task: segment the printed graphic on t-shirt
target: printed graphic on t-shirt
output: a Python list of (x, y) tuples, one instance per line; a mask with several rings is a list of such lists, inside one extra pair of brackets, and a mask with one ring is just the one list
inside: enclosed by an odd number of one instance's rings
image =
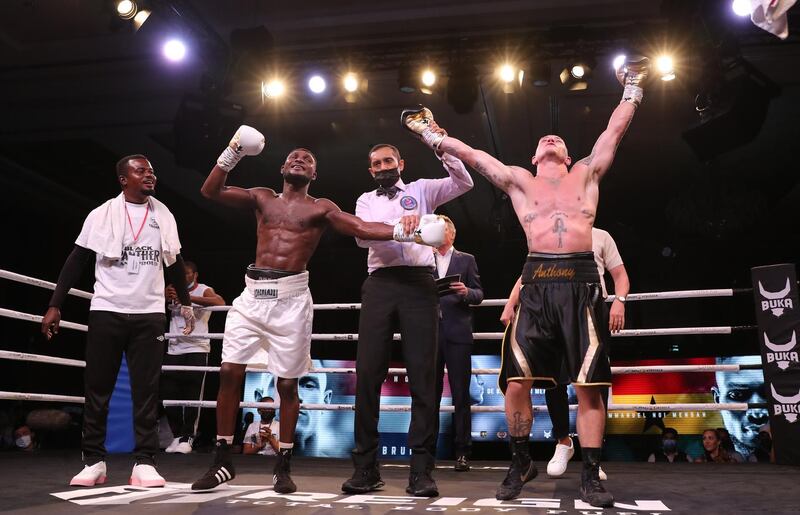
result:
[(149, 245), (136, 246), (132, 245), (126, 245), (123, 250), (120, 260), (120, 265), (126, 266), (130, 257), (134, 258), (139, 262), (139, 266), (148, 266), (157, 267), (160, 265), (161, 253), (161, 249), (155, 249)]

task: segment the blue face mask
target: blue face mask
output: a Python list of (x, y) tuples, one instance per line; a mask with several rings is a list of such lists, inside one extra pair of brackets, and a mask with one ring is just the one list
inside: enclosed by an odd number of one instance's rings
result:
[(667, 439), (663, 440), (662, 445), (664, 452), (668, 453), (672, 453), (676, 451), (677, 449), (677, 441), (672, 439)]
[(187, 289), (190, 290), (195, 287), (195, 281), (190, 282), (192, 283), (187, 284)]

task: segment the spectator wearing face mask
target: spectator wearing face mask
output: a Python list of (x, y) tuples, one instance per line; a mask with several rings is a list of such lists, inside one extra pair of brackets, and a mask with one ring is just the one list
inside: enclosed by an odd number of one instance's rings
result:
[(660, 462), (667, 462), (671, 463), (680, 462), (687, 462), (691, 461), (687, 455), (678, 449), (678, 432), (673, 428), (665, 428), (662, 433), (661, 448), (650, 455), (647, 461), (651, 463)]
[(15, 445), (18, 450), (30, 452), (35, 450), (37, 446), (34, 440), (35, 435), (27, 425), (22, 425), (14, 430), (14, 437)]

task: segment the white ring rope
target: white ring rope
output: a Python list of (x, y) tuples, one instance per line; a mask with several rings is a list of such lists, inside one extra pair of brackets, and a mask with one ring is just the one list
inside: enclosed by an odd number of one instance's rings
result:
[[(685, 290), (661, 292), (632, 293), (626, 296), (626, 301), (664, 300), (696, 298), (728, 297), (741, 293), (751, 292), (753, 290), (746, 288), (730, 289)], [(0, 277), (14, 281), (53, 290), (56, 288), (54, 283), (0, 269)], [(362, 307), (360, 303), (332, 303), (330, 304), (316, 304), (312, 307), (316, 310), (358, 310)], [(485, 307), (505, 306), (508, 299), (488, 299), (475, 306)], [(68, 290), (70, 294), (84, 298), (91, 299), (92, 293), (72, 288)], [(232, 306), (211, 306), (196, 309), (202, 309), (210, 311), (228, 311)], [(606, 298), (606, 302), (611, 302), (616, 298), (612, 295)]]
[[(10, 318), (28, 321), (41, 324), (43, 316), (30, 314), (2, 308), (0, 308), (0, 316)], [(88, 325), (65, 321), (60, 321), (59, 327), (78, 330), (84, 332), (88, 332)]]
[[(678, 411), (745, 411), (752, 408), (766, 406), (762, 404), (734, 403), (668, 403), (666, 404), (610, 404), (607, 411), (632, 411), (647, 412)], [(84, 397), (0, 391), (0, 400), (16, 400), (79, 403), (84, 403)], [(163, 400), (164, 407), (178, 406), (204, 408), (216, 408), (216, 401)], [(301, 404), (301, 409), (329, 411), (354, 411), (355, 406), (350, 404)], [(280, 408), (280, 403), (248, 402), (239, 402), (239, 408)], [(379, 410), (389, 412), (406, 412), (411, 411), (411, 405), (393, 405), (381, 404)], [(504, 406), (471, 406), (471, 412), (504, 412)], [(533, 405), (533, 412), (547, 412), (547, 405)], [(440, 412), (454, 412), (454, 406), (440, 406)], [(577, 411), (578, 404), (569, 405), (570, 411)]]
[[(0, 278), (2, 278), (51, 290), (55, 290), (56, 284), (51, 282), (31, 277), (0, 269)], [(88, 299), (93, 297), (92, 293), (73, 288), (68, 291), (68, 294)]]
[[(692, 327), (674, 328), (663, 328), (622, 330), (611, 334), (612, 337), (659, 336), (672, 335), (723, 334), (729, 334), (739, 331), (756, 329), (756, 326), (741, 326)], [(343, 333), (341, 334), (312, 334), (311, 339), (317, 341), (358, 341), (358, 333)], [(0, 308), (0, 316), (40, 323), (43, 317), (36, 315)], [(473, 334), (474, 340), (501, 340), (504, 333), (500, 332), (478, 332)], [(89, 326), (61, 320), (60, 327), (87, 332)], [(224, 338), (224, 333), (193, 333), (189, 338), (199, 338), (220, 339)], [(169, 338), (184, 337), (183, 333), (166, 333), (164, 337)], [(398, 341), (402, 338), (398, 332), (393, 335), (393, 340)]]
[[(632, 374), (655, 373), (697, 372), (711, 372), (726, 371), (731, 372), (762, 368), (761, 364), (741, 364), (709, 365), (666, 365), (644, 366), (625, 366), (611, 367), (611, 373), (617, 375)], [(0, 351), (0, 359), (45, 363), (76, 367), (85, 367), (85, 361), (12, 351)], [(162, 371), (220, 372), (220, 367), (208, 366), (162, 365)], [(308, 373), (333, 373), (352, 374), (356, 373), (356, 368), (342, 368), (320, 367), (310, 369)], [(488, 375), (499, 375), (500, 369), (491, 368), (483, 369), (471, 369), (471, 374)], [(389, 368), (387, 375), (407, 374), (406, 368)], [(267, 373), (267, 369), (263, 366), (248, 366), (245, 371)]]

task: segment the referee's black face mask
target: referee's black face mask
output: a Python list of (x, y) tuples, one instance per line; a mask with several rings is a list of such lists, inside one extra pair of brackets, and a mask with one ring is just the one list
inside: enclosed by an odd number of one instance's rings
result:
[(392, 168), (375, 172), (374, 177), (375, 182), (381, 187), (386, 188), (393, 186), (398, 181), (400, 177), (400, 173), (398, 168)]

